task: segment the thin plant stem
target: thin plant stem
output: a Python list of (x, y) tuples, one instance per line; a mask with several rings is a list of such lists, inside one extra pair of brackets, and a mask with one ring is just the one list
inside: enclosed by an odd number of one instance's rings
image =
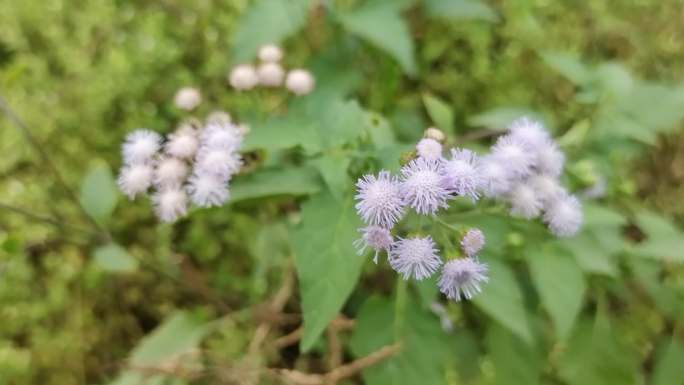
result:
[(32, 133), (28, 126), (13, 110), (2, 96), (0, 96), (0, 109), (8, 119), (16, 126), (26, 139), (39, 155), (44, 164), (48, 167), (58, 183), (66, 193), (71, 200), (75, 203), (81, 212), (97, 232), (107, 240), (111, 239), (110, 235), (95, 219), (90, 216), (80, 202), (76, 194), (65, 181), (55, 164), (51, 161), (50, 157), (43, 146), (39, 143), (37, 139)]
[(30, 212), (30, 211), (14, 206), (2, 203), (0, 203), (0, 209), (6, 210), (27, 217), (27, 218), (37, 222), (43, 222), (54, 226), (60, 229), (67, 228), (93, 236), (94, 235), (99, 235), (99, 233), (93, 233), (92, 229), (85, 228), (67, 223), (58, 219)]
[(394, 332), (395, 338), (395, 342), (399, 343), (403, 338), (403, 333), (405, 320), (407, 296), (407, 281), (402, 276), (398, 274), (397, 279), (395, 303)]

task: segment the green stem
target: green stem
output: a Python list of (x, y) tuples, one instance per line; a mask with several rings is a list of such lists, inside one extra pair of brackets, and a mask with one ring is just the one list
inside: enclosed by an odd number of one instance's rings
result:
[(402, 340), (404, 324), (405, 320), (406, 309), (407, 295), (407, 280), (403, 279), (402, 275), (397, 275), (397, 281), (395, 303), (394, 332), (395, 338), (395, 342), (399, 342)]

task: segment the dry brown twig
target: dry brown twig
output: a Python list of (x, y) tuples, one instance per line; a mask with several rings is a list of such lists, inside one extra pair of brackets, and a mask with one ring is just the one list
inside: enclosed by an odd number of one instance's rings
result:
[[(282, 286), (276, 294), (269, 305), (269, 311), (274, 314), (281, 313), (292, 294), (294, 286), (294, 274), (291, 266), (286, 272)], [(251, 341), (248, 350), (248, 355), (253, 356), (259, 352), (261, 346), (271, 330), (272, 324), (269, 320), (263, 320), (257, 328)]]

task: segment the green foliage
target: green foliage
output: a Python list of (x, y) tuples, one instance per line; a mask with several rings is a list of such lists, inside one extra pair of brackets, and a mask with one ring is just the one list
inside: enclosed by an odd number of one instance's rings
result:
[(109, 272), (131, 272), (136, 270), (138, 266), (137, 260), (133, 257), (122, 247), (114, 243), (111, 243), (95, 249), (93, 257), (94, 257), (94, 263), (103, 270)]
[(489, 22), (497, 22), (499, 18), (495, 11), (487, 4), (478, 0), (426, 0), (425, 5), (428, 15), (439, 18), (445, 18), (451, 20), (463, 20), (472, 19), (481, 20)]
[(436, 123), (437, 127), (446, 132), (453, 132), (453, 126), (454, 114), (452, 108), (443, 101), (434, 96), (427, 94), (423, 94), (423, 101), (431, 119)]
[(108, 220), (116, 205), (118, 197), (117, 188), (110, 168), (104, 164), (98, 163), (91, 167), (81, 183), (80, 198), (80, 203), (88, 214), (94, 219), (101, 222)]

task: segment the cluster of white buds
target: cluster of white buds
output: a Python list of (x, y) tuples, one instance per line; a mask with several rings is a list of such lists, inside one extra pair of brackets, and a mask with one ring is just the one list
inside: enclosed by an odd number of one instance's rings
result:
[(444, 263), (432, 238), (428, 236), (401, 238), (392, 236), (392, 229), (410, 209), (421, 215), (436, 216), (438, 211), (449, 207), (449, 201), (462, 195), (476, 202), (482, 196), (504, 200), (511, 204), (511, 214), (529, 219), (542, 215), (552, 233), (558, 236), (571, 236), (577, 233), (582, 223), (582, 214), (580, 202), (560, 185), (559, 178), (563, 171), (564, 155), (540, 123), (523, 117), (512, 123), (507, 134), (499, 138), (488, 155), (481, 157), (469, 149), (452, 148), (445, 157), (442, 142), (445, 136), (438, 129), (430, 128), (416, 146), (416, 157), (403, 166), (399, 176), (393, 176), (387, 171), (382, 171), (377, 175), (365, 175), (357, 182), (356, 209), (368, 227), (361, 229), (362, 237), (355, 243), (361, 254), (368, 247), (375, 250), (374, 262), (381, 251), (387, 252), (390, 266), (406, 279), (421, 280), (431, 276), (441, 268), (442, 272), (438, 284), (440, 291), (452, 300), (469, 299), (480, 291), (480, 284), (488, 280), (486, 264), (480, 262), (477, 256), (485, 245), (485, 236), (480, 229), (471, 229), (460, 235), (460, 250), (452, 250), (449, 255), (462, 255)]
[(209, 116), (204, 124), (196, 121), (189, 121), (182, 124), (162, 142), (162, 136), (147, 129), (139, 129), (128, 135), (123, 145), (123, 156), (124, 162), (119, 175), (118, 184), (123, 193), (132, 199), (154, 187), (152, 198), (157, 216), (164, 222), (173, 222), (187, 214), (188, 206), (190, 202), (200, 207), (222, 206), (229, 198), (229, 182), (233, 175), (239, 171), (242, 165), (242, 158), (239, 151), (248, 128), (233, 122), (226, 112), (215, 112)]
[(284, 56), (282, 49), (276, 45), (272, 44), (268, 44), (261, 47), (258, 52), (258, 57), (259, 61), (256, 66), (249, 64), (241, 64), (233, 67), (228, 77), (230, 85), (237, 90), (243, 91), (252, 89), (258, 86), (269, 88), (276, 88), (284, 85), (291, 92), (297, 95), (306, 95), (313, 91), (315, 84), (315, 80), (312, 74), (308, 70), (302, 69), (293, 69), (286, 73), (281, 63)]

